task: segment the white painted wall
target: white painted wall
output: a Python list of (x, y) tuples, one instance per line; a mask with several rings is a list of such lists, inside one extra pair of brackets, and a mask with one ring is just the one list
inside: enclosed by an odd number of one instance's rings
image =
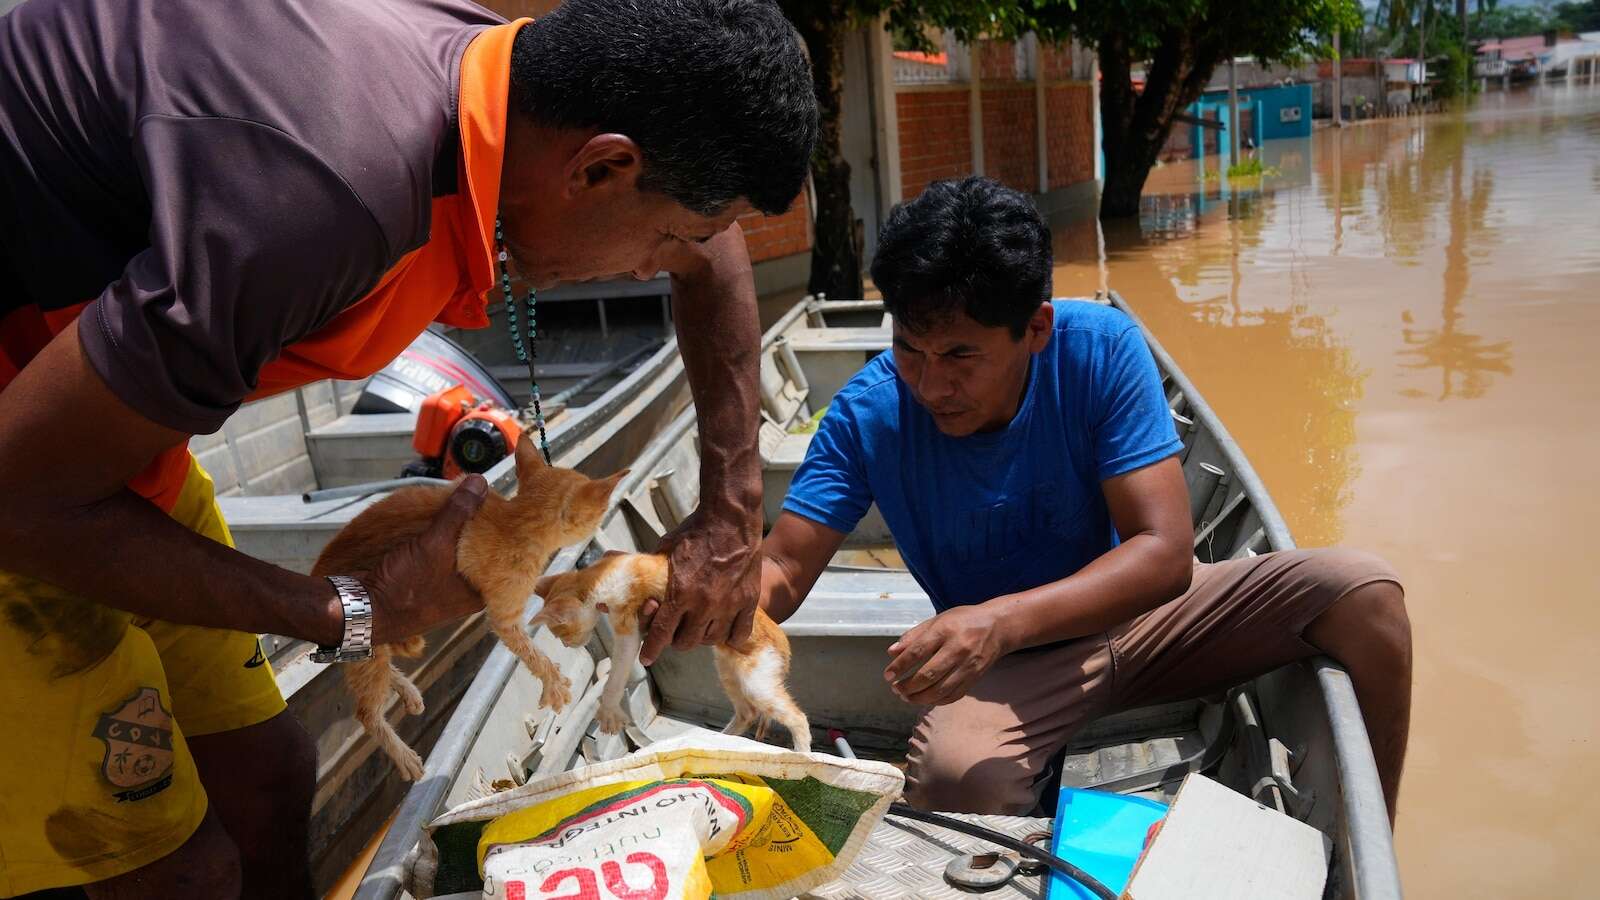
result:
[(875, 126), (867, 29), (861, 29), (849, 34), (844, 51), (844, 93), (842, 135), (842, 152), (851, 170), (850, 198), (854, 215), (863, 222), (864, 240), (863, 265), (867, 265), (875, 251), (878, 228), (882, 213), (877, 182), (875, 151)]

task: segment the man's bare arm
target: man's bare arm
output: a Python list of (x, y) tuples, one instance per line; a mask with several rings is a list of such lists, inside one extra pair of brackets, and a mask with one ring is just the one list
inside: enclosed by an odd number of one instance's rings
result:
[(673, 277), (673, 307), (676, 330), (697, 412), (701, 451), (701, 497), (699, 509), (665, 542), (672, 559), (669, 594), (654, 618), (640, 658), (649, 665), (670, 642), (679, 649), (748, 636), (759, 589), (758, 547), (761, 539), (761, 480), (757, 436), (760, 419), (758, 390), (760, 330), (750, 262), (741, 228), (735, 223), (703, 244), (684, 243), (667, 262)]
[(783, 512), (762, 544), (761, 606), (770, 617), (781, 623), (793, 615), (799, 608), (830, 560), (846, 538), (845, 534), (790, 512)]
[(1108, 480), (1102, 485), (1113, 523), (1122, 539), (1120, 544), (1067, 579), (990, 601), (1006, 634), (1007, 645), (1013, 650), (1100, 633), (1180, 596), (1189, 586), (1193, 565), (1193, 531), (1186, 488), (1179, 459), (1175, 457)]
[(1105, 481), (1101, 486), (1122, 543), (1077, 572), (1059, 581), (978, 604), (950, 609), (916, 626), (888, 649), (892, 658), (884, 673), (898, 695), (915, 704), (938, 705), (959, 699), (997, 659), (1016, 650), (1101, 633), (1179, 596), (1188, 588), (1192, 572), (1192, 527), (1186, 489), (1179, 461), (1174, 457)]
[[(189, 437), (144, 418), (116, 397), (83, 355), (76, 328), (66, 328), (0, 394), (0, 556), (0, 569), (38, 578), (105, 605), (174, 622), (292, 636), (329, 644), (339, 642), (343, 618), (335, 593), (325, 580), (301, 575), (255, 559), (190, 531), (124, 486), (159, 453)], [(482, 499), (459, 492), (428, 536), (392, 555), (378, 573), (363, 573), (374, 596), (377, 639), (394, 640), (471, 611), (476, 596), (454, 573), (454, 537)], [(419, 591), (444, 590), (442, 609), (428, 610)], [(445, 534), (435, 534), (444, 519)]]

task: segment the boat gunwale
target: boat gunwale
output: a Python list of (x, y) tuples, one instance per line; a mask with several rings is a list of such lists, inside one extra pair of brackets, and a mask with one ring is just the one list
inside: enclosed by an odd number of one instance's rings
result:
[[(1399, 900), (1403, 895), (1387, 807), (1368, 735), (1348, 673), (1334, 659), (1320, 655), (1298, 663), (1308, 669), (1321, 690), (1333, 740), (1345, 826), (1346, 852), (1350, 858), (1351, 894), (1364, 900)], [(1161, 343), (1118, 292), (1108, 292), (1113, 305), (1131, 318), (1140, 328), (1162, 373), (1172, 380), (1188, 404), (1187, 416), (1210, 432), (1264, 526), (1271, 550), (1293, 550), (1297, 545), (1273, 500), (1242, 450), (1216, 414)]]

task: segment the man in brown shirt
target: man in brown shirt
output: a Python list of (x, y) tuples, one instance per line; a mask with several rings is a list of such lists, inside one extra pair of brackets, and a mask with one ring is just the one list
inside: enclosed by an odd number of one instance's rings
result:
[[(756, 596), (761, 487), (756, 447), (758, 330), (748, 256), (735, 217), (747, 211), (780, 212), (800, 193), (817, 125), (809, 68), (793, 31), (767, 0), (571, 0), (544, 20), (506, 24), (466, 0), (302, 0), (230, 5), (194, 0), (32, 0), (0, 18), (0, 497), (0, 710), (18, 737), (0, 748), (0, 897), (78, 883), (97, 896), (310, 896), (305, 840), (315, 752), (303, 730), (286, 715), (267, 666), (245, 666), (260, 631), (340, 644), (347, 611), (331, 584), (263, 564), (228, 548), (206, 478), (185, 449), (189, 435), (214, 431), (241, 402), (324, 377), (360, 377), (383, 367), (431, 321), (482, 326), (502, 247), (513, 272), (533, 287), (627, 273), (672, 272), (676, 324), (702, 426), (702, 506), (670, 540), (674, 581), (645, 653), (721, 640), (748, 628)], [(350, 573), (370, 597), (374, 641), (391, 642), (476, 610), (480, 602), (453, 572), (454, 537), (486, 489), (476, 475), (463, 483), (430, 531), (370, 573)]]

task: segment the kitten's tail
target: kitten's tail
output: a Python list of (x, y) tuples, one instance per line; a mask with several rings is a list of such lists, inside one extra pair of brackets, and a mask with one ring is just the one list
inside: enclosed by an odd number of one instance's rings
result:
[(417, 635), (392, 645), (393, 651), (398, 655), (408, 658), (419, 658), (426, 649), (426, 641), (421, 635)]

